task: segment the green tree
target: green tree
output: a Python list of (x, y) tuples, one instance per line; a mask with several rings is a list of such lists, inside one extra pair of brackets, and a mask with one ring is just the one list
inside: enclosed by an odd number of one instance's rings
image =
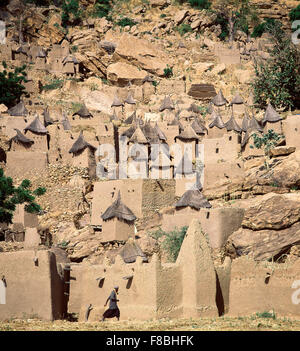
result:
[(13, 181), (11, 177), (5, 177), (3, 169), (0, 168), (0, 223), (4, 223), (8, 224), (12, 223), (13, 215), (17, 204), (25, 204), (25, 211), (32, 213), (37, 213), (41, 211), (41, 207), (35, 201), (35, 197), (43, 195), (47, 190), (44, 188), (40, 187), (33, 191), (30, 190), (31, 185), (30, 181), (26, 179), (22, 181), (21, 185), (17, 187), (13, 186)]
[(221, 25), (222, 29), (221, 39), (223, 39), (228, 35), (230, 43), (234, 40), (235, 31), (238, 29), (243, 31), (249, 35), (249, 26), (254, 24), (258, 22), (258, 18), (255, 6), (250, 3), (250, 0), (215, 0), (214, 7), (217, 13), (217, 23)]
[(285, 109), (296, 107), (298, 100), (298, 95), (300, 91), (300, 54), (298, 49), (292, 42), (290, 36), (283, 31), (280, 23), (276, 22), (275, 25), (267, 26), (267, 30), (271, 35), (271, 43), (274, 45), (268, 51), (270, 55), (270, 58), (264, 61), (260, 60), (255, 60), (254, 63), (255, 72), (256, 76), (251, 84), (254, 94), (255, 103), (262, 108), (269, 102), (275, 107), (280, 109), (284, 108)]
[(79, 4), (78, 0), (63, 0), (62, 7), (62, 13), (61, 17), (62, 21), (62, 26), (66, 28), (68, 25), (73, 24), (77, 24), (81, 21), (82, 11), (79, 5)]
[(19, 102), (20, 98), (25, 92), (25, 88), (22, 84), (22, 82), (27, 82), (25, 68), (26, 70), (26, 64), (20, 67), (16, 67), (13, 71), (8, 71), (6, 62), (2, 62), (4, 69), (0, 74), (0, 104), (4, 103), (7, 107), (11, 107)]
[(279, 141), (283, 138), (282, 136), (273, 131), (273, 129), (269, 129), (265, 134), (261, 135), (261, 136), (255, 133), (250, 136), (253, 138), (253, 144), (255, 145), (250, 145), (250, 148), (255, 148), (259, 149), (263, 148), (266, 158), (265, 165), (268, 170), (269, 166), (269, 161), (268, 163), (269, 157), (269, 151), (278, 145)]
[(264, 21), (255, 26), (251, 35), (254, 38), (261, 37), (263, 33), (268, 32), (268, 30), (272, 27), (277, 25), (277, 21), (271, 18), (265, 18)]

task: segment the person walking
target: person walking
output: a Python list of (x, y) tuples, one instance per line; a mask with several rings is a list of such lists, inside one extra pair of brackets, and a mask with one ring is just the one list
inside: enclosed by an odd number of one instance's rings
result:
[(105, 311), (103, 315), (102, 320), (103, 322), (106, 318), (110, 318), (117, 317), (118, 322), (119, 321), (120, 315), (120, 311), (117, 304), (119, 301), (117, 298), (117, 296), (119, 288), (118, 286), (115, 286), (109, 297), (108, 297), (104, 306), (105, 308), (109, 300), (109, 308)]

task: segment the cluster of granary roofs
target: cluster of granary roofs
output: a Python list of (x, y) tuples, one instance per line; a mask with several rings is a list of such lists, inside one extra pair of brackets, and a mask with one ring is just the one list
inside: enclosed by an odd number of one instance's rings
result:
[[(212, 100), (207, 111), (211, 114), (211, 120), (207, 127), (205, 121), (199, 117), (199, 110), (197, 106), (192, 104), (188, 110), (187, 116), (183, 119), (179, 118), (177, 114), (165, 115), (168, 120), (161, 123), (144, 122), (143, 119), (137, 117), (135, 111), (126, 119), (122, 121), (123, 125), (130, 127), (124, 131), (120, 135), (128, 138), (129, 143), (145, 144), (162, 143), (170, 143), (163, 126), (176, 126), (178, 131), (174, 137), (173, 141), (179, 140), (183, 142), (197, 142), (203, 138), (218, 138), (228, 132), (234, 132), (240, 135), (243, 133), (243, 137), (241, 141), (242, 148), (246, 145), (253, 131), (261, 132), (265, 129), (271, 128), (276, 131), (277, 122), (281, 122), (282, 118), (269, 103), (263, 119), (260, 123), (253, 115), (250, 119), (245, 108), (244, 117), (240, 126), (234, 117), (234, 106), (245, 104), (238, 93), (229, 105), (232, 109), (232, 113), (230, 118), (225, 124), (220, 113), (222, 108), (228, 104), (221, 90)], [(34, 140), (27, 136), (28, 131), (34, 134), (40, 136), (48, 134), (47, 127), (55, 122), (50, 116), (49, 110), (46, 108), (43, 114), (44, 119), (42, 123), (38, 116), (29, 124), (25, 127), (23, 132), (16, 128), (16, 135), (9, 141), (22, 144), (27, 148), (34, 144)], [(82, 132), (68, 151), (75, 156), (79, 153), (88, 148), (94, 152), (96, 148), (84, 139)], [(123, 103), (116, 95), (112, 104), (115, 113), (109, 118), (111, 122), (119, 119), (116, 113), (116, 108), (122, 109), (125, 104), (135, 105), (135, 101), (130, 93), (127, 98)], [(10, 116), (26, 116), (28, 112), (23, 101), (22, 101), (7, 111)], [(168, 95), (163, 101), (160, 107), (159, 111), (173, 112), (176, 109), (174, 103)], [(84, 104), (84, 106), (72, 116), (78, 115), (82, 119), (89, 119), (94, 117)], [(71, 130), (71, 124), (67, 116), (63, 113), (61, 123), (65, 131)], [(169, 116), (173, 116), (171, 121)]]

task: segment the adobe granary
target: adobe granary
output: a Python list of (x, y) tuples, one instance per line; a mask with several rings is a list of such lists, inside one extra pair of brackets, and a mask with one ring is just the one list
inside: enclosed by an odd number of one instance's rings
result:
[(28, 110), (26, 108), (23, 100), (21, 100), (18, 104), (7, 110), (7, 113), (12, 116), (27, 116), (28, 114)]
[(242, 131), (241, 127), (238, 124), (235, 119), (233, 113), (231, 117), (225, 124), (225, 128), (227, 129), (227, 132), (229, 132), (233, 131), (237, 133), (241, 133)]
[(71, 55), (67, 55), (62, 61), (63, 69), (63, 73), (67, 75), (68, 76), (76, 76), (79, 72), (79, 63), (76, 57)]
[(228, 105), (228, 102), (226, 98), (224, 96), (222, 90), (220, 90), (218, 94), (213, 98), (212, 99), (211, 101), (213, 105), (218, 107), (218, 108), (226, 106), (227, 103)]
[(83, 131), (81, 131), (77, 139), (74, 143), (69, 151), (69, 153), (73, 154), (72, 163), (75, 167), (76, 166), (84, 168), (88, 168), (91, 175), (95, 175), (96, 169), (95, 150), (96, 152), (97, 148), (84, 140)]
[(24, 135), (22, 134), (20, 130), (16, 129), (15, 130), (17, 134), (9, 140), (10, 146), (10, 151), (14, 151), (29, 150), (32, 145), (33, 143), (34, 145), (34, 141), (28, 138)]
[(112, 108), (114, 108), (114, 112), (115, 112), (118, 118), (122, 118), (123, 112), (124, 103), (123, 103), (117, 95), (115, 95), (113, 101), (111, 105)]
[(136, 102), (134, 98), (133, 97), (131, 92), (129, 92), (127, 97), (124, 102), (124, 109), (125, 115), (128, 115), (128, 113), (133, 113), (131, 112), (135, 111), (136, 106)]
[(166, 110), (171, 111), (175, 110), (174, 102), (171, 100), (170, 96), (166, 96), (162, 102), (162, 103), (159, 109), (159, 112), (162, 112)]
[(300, 147), (299, 129), (300, 123), (300, 115), (289, 115), (291, 116), (287, 116), (286, 120), (283, 121), (283, 130), (285, 137), (287, 146), (293, 146), (299, 149)]
[(220, 111), (217, 111), (213, 110), (211, 117), (212, 122), (209, 124), (208, 133), (208, 138), (219, 138), (223, 136), (226, 132), (225, 125), (219, 112)]
[(41, 122), (38, 116), (24, 129), (25, 134), (31, 138), (34, 142), (32, 149), (34, 151), (42, 151), (47, 152), (48, 148), (48, 143), (47, 139), (48, 131), (45, 127)]
[(195, 118), (191, 126), (195, 132), (198, 136), (203, 136), (208, 134), (208, 131), (204, 124), (196, 118)]
[(201, 191), (201, 189), (193, 189), (195, 190), (190, 190), (186, 191), (183, 195), (175, 205), (176, 210), (180, 211), (181, 210), (185, 208), (188, 209), (200, 210), (202, 208), (211, 208), (212, 206), (209, 202), (204, 196)]
[(155, 94), (155, 88), (154, 84), (155, 80), (150, 76), (148, 75), (143, 79), (142, 84), (143, 82), (142, 89), (142, 95), (143, 101), (144, 103), (148, 103), (150, 101), (150, 97), (154, 94)]
[(49, 109), (50, 108), (46, 107), (43, 112), (44, 122), (44, 126), (46, 127), (53, 124), (54, 122), (50, 115), (49, 110)]
[(266, 133), (269, 129), (273, 129), (273, 131), (279, 134), (282, 134), (282, 128), (281, 124), (282, 118), (276, 111), (273, 106), (269, 103), (266, 110), (263, 118), (262, 123), (264, 127), (264, 132)]
[(83, 104), (83, 106), (76, 112), (72, 115), (73, 117), (77, 115), (81, 118), (93, 118), (93, 115), (90, 113), (85, 104)]
[(134, 225), (134, 221), (137, 219), (133, 212), (121, 201), (121, 196), (119, 190), (118, 196), (111, 206), (109, 206), (101, 216), (103, 220), (102, 229), (102, 242), (119, 241), (127, 241), (130, 237), (134, 237), (135, 232)]
[(239, 115), (244, 113), (245, 111), (244, 101), (242, 97), (241, 97), (239, 92), (238, 91), (230, 103), (229, 106), (233, 107), (232, 108), (233, 113), (235, 113)]
[(195, 160), (196, 156), (196, 145), (197, 145), (199, 141), (199, 137), (198, 136), (195, 132), (191, 125), (187, 125), (184, 129), (184, 130), (179, 133), (179, 135), (175, 136), (175, 139), (176, 143), (180, 144), (180, 145), (183, 151), (184, 150), (188, 143), (190, 147), (192, 152), (191, 154), (192, 160)]
[(62, 119), (61, 122), (65, 131), (68, 131), (72, 129), (70, 128), (72, 128), (68, 118), (65, 112), (63, 111), (62, 115)]

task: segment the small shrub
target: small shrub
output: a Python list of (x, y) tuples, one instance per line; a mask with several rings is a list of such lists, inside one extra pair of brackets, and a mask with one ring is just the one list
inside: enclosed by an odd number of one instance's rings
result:
[(175, 262), (177, 258), (187, 231), (189, 226), (185, 226), (179, 229), (176, 227), (173, 231), (167, 232), (164, 231), (160, 228), (157, 230), (148, 234), (151, 237), (157, 240), (161, 238), (163, 238), (162, 245), (162, 249), (167, 253), (168, 257), (168, 258), (171, 262)]
[(71, 47), (71, 51), (73, 52), (77, 52), (78, 51), (78, 47), (79, 46), (75, 45)]
[(270, 312), (265, 311), (260, 313), (258, 312), (257, 311), (256, 316), (259, 318), (268, 318), (276, 320), (274, 319), (276, 319), (276, 315), (274, 311)]
[(42, 90), (45, 91), (53, 90), (61, 88), (63, 84), (63, 80), (61, 79), (54, 79), (52, 82), (42, 87)]
[(148, 235), (156, 240), (157, 240), (165, 235), (165, 233), (160, 227), (159, 229), (155, 231), (148, 234)]
[(172, 67), (169, 67), (168, 63), (167, 66), (164, 70), (164, 77), (169, 78), (173, 76), (173, 71)]
[(180, 229), (175, 228), (173, 231), (165, 233), (165, 238), (162, 245), (163, 249), (168, 253), (168, 258), (173, 262), (175, 262), (178, 256), (181, 246), (186, 234), (188, 227), (189, 226), (185, 226)]
[(76, 102), (72, 102), (71, 105), (72, 105), (71, 109), (73, 113), (77, 112), (79, 110), (83, 107), (83, 104), (81, 103)]
[(162, 14), (161, 13), (160, 18), (165, 18), (166, 16), (166, 14)]
[(181, 26), (176, 27), (176, 29), (179, 33), (182, 36), (187, 33), (190, 32), (194, 31), (193, 30), (189, 24), (186, 24), (184, 23), (180, 25)]
[(118, 20), (115, 24), (121, 27), (131, 26), (129, 27), (131, 27), (137, 24), (138, 23), (133, 20), (127, 17), (123, 17), (125, 18), (121, 18), (119, 21)]
[(202, 10), (205, 9), (209, 9), (211, 6), (211, 2), (210, 2), (207, 0), (188, 0), (188, 2), (191, 6), (191, 7)]
[(111, 1), (109, 0), (96, 0), (94, 6), (92, 14), (92, 17), (96, 17), (100, 18), (105, 17), (109, 17), (109, 14), (111, 10)]
[(221, 32), (219, 36), (218, 36), (220, 40), (225, 40), (229, 35), (228, 22), (227, 18), (224, 17), (221, 13), (217, 13), (216, 21), (216, 25), (220, 25), (221, 27)]

